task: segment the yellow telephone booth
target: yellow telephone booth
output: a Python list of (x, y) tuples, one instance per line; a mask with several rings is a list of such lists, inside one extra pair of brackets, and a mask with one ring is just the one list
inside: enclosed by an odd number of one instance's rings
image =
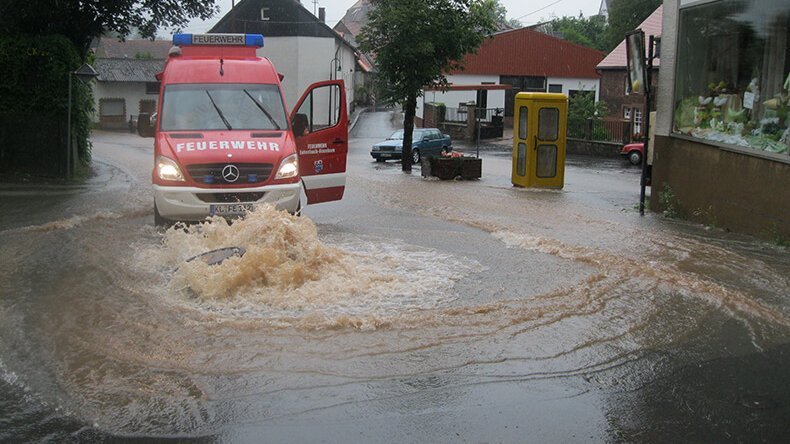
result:
[(551, 93), (522, 93), (516, 94), (515, 101), (512, 183), (517, 186), (561, 189), (564, 185), (568, 99), (566, 95)]

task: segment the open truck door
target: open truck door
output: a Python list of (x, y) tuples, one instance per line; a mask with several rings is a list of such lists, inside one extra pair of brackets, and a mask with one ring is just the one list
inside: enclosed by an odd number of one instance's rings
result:
[(298, 102), (291, 116), (291, 120), (299, 159), (299, 172), (303, 182), (308, 204), (313, 204), (338, 200), (342, 199), (345, 189), (348, 146), (348, 120), (345, 88), (342, 80), (317, 82), (308, 88)]

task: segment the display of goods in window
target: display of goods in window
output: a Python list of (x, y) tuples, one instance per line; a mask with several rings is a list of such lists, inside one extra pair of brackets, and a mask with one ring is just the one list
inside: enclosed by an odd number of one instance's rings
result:
[(759, 0), (732, 1), (720, 0), (680, 9), (679, 41), (687, 43), (678, 47), (678, 70), (674, 116), (674, 132), (705, 140), (787, 156), (790, 152), (790, 132), (788, 114), (790, 107), (790, 40), (787, 35), (790, 28), (790, 2), (768, 16), (762, 14)]

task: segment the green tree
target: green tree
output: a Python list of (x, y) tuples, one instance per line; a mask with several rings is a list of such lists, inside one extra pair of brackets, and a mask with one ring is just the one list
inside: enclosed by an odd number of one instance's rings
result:
[(498, 29), (520, 28), (523, 26), (520, 21), (513, 19), (507, 19), (507, 8), (498, 0), (485, 0), (491, 3), (487, 8), (492, 11), (493, 17)]
[(582, 91), (575, 94), (569, 98), (568, 117), (568, 128), (569, 137), (579, 138), (584, 137), (588, 119), (598, 116), (605, 116), (608, 112), (605, 102), (595, 102), (595, 91)]
[(559, 33), (563, 39), (584, 46), (606, 52), (612, 49), (608, 44), (607, 35), (608, 26), (605, 19), (600, 16), (595, 16), (586, 18), (581, 15), (578, 17), (563, 17), (553, 19), (549, 24), (551, 31)]
[(87, 0), (83, 1), (53, 0), (3, 0), (0, 10), (0, 36), (37, 35), (63, 35), (73, 42), (84, 57), (93, 38), (101, 35), (106, 31), (115, 31), (121, 36), (127, 35), (136, 28), (145, 37), (153, 38), (160, 27), (184, 27), (192, 17), (208, 19), (218, 11), (214, 0)]
[(662, 0), (612, 0), (609, 6), (609, 29), (607, 35), (608, 46), (612, 49), (618, 45), (625, 37), (626, 33), (635, 29), (662, 4)]
[(463, 68), (460, 64), (466, 54), (475, 51), (487, 35), (496, 29), (491, 8), (498, 2), (490, 0), (402, 0), (397, 2), (388, 0), (373, 0), (368, 23), (362, 30), (358, 41), (363, 52), (375, 54), (380, 80), (387, 86), (381, 90), (384, 96), (379, 98), (389, 103), (402, 103), (405, 109), (402, 169), (411, 172), (411, 144), (417, 100), (425, 86), (446, 87), (447, 83), (444, 73), (450, 70)]

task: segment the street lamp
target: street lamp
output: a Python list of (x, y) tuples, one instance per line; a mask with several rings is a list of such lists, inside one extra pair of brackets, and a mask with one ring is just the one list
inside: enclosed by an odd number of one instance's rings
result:
[(83, 83), (87, 85), (90, 81), (99, 76), (99, 73), (89, 64), (85, 63), (78, 69), (68, 74), (68, 102), (67, 125), (66, 166), (66, 179), (71, 179), (71, 157), (72, 159), (71, 122), (72, 96), (72, 77), (75, 77)]

